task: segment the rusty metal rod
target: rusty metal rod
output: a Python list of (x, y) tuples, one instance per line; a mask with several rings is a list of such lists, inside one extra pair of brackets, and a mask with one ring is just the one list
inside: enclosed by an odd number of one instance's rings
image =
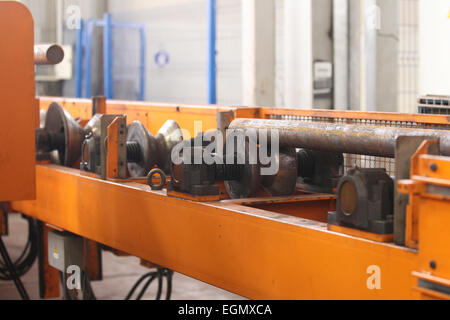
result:
[(62, 47), (58, 45), (54, 44), (42, 44), (34, 46), (34, 59), (35, 65), (55, 65), (60, 63), (64, 58), (64, 51)]
[[(236, 119), (230, 124), (230, 129), (254, 130), (258, 133), (264, 129), (277, 129), (279, 134), (280, 146), (285, 147), (291, 147), (333, 152), (395, 158), (396, 139), (400, 136), (410, 136), (431, 137), (439, 139), (440, 143), (440, 150), (442, 155), (450, 156), (450, 131), (444, 130), (438, 130), (383, 127), (330, 123), (308, 122), (281, 120), (247, 119)], [(270, 134), (268, 136), (270, 140)]]

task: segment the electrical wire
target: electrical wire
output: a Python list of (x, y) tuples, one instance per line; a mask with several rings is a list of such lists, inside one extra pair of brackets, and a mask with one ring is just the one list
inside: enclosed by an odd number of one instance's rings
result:
[(28, 221), (28, 237), (27, 242), (22, 252), (15, 262), (12, 261), (4, 244), (0, 236), (0, 249), (2, 258), (0, 261), (0, 280), (7, 281), (13, 281), (17, 288), (22, 299), (28, 300), (29, 296), (20, 278), (30, 270), (36, 260), (38, 252), (38, 241), (37, 221), (23, 215), (21, 216)]
[(148, 288), (155, 279), (159, 280), (158, 281), (158, 285), (157, 289), (156, 300), (161, 300), (163, 288), (164, 277), (166, 277), (167, 283), (166, 295), (165, 299), (170, 300), (172, 289), (172, 283), (173, 271), (168, 269), (158, 268), (156, 272), (150, 272), (145, 274), (141, 276), (133, 286), (130, 291), (126, 296), (125, 300), (130, 300), (133, 295), (139, 286), (146, 280), (141, 290), (137, 295), (136, 300), (141, 300), (145, 294)]
[[(4, 261), (0, 260), (0, 280), (9, 281), (14, 281), (23, 299), (28, 299), (28, 295), (20, 280), (20, 278), (30, 270), (37, 258), (38, 252), (38, 233), (37, 222), (35, 219), (22, 215), (22, 218), (26, 219), (28, 223), (28, 238), (25, 246), (19, 257), (14, 263), (11, 261)], [(126, 296), (125, 300), (130, 300), (131, 296), (135, 293), (140, 284), (147, 280), (137, 296), (136, 300), (142, 299), (151, 283), (157, 278), (158, 284), (156, 300), (160, 300), (162, 296), (163, 284), (164, 277), (166, 277), (167, 286), (165, 299), (170, 300), (172, 289), (172, 285), (173, 271), (165, 268), (158, 268), (156, 272), (149, 272), (140, 277)], [(82, 273), (83, 280), (83, 300), (97, 300), (92, 287), (88, 274), (84, 272)], [(76, 299), (66, 286), (66, 275), (60, 271), (60, 279), (64, 294), (64, 299), (71, 300)], [(0, 248), (2, 254), (3, 260), (8, 260), (5, 254), (7, 254), (6, 248), (1, 241)]]
[(133, 286), (127, 295), (124, 300), (130, 300), (131, 297), (134, 293), (138, 287), (146, 278), (150, 278), (155, 276), (157, 274), (154, 272), (149, 272), (140, 277), (137, 281)]
[(7, 269), (9, 273), (11, 278), (14, 282), (20, 295), (23, 300), (29, 300), (29, 297), (27, 292), (20, 278), (16, 273), (16, 271), (7, 251), (2, 239), (2, 237), (0, 237), (0, 254), (3, 259)]
[(169, 269), (164, 269), (165, 274), (167, 281), (166, 296), (166, 300), (170, 300), (171, 299), (172, 287), (172, 282), (174, 271)]
[[(26, 219), (28, 223), (28, 237), (27, 242), (21, 254), (17, 260), (13, 264), (15, 271), (16, 276), (20, 278), (24, 275), (30, 270), (37, 258), (38, 250), (38, 243), (37, 224), (36, 220), (22, 215), (22, 218)], [(14, 277), (3, 261), (0, 261), (0, 280), (7, 281), (14, 280)]]

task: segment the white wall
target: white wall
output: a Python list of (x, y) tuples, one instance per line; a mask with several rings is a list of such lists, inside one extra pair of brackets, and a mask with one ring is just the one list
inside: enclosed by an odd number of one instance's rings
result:
[(450, 0), (420, 0), (419, 5), (419, 38), (420, 58), (419, 81), (419, 95), (430, 94), (450, 95)]
[[(183, 103), (202, 104), (207, 103), (207, 0), (154, 0), (150, 1), (138, 0), (127, 1), (109, 0), (108, 5), (108, 11), (112, 13), (113, 21), (140, 23), (145, 24), (147, 36), (146, 100)], [(216, 45), (217, 55), (217, 100), (219, 104), (241, 104), (241, 98), (241, 13), (240, 0), (217, 0), (217, 41)], [(121, 31), (114, 32), (114, 82), (116, 97), (124, 99), (133, 99), (138, 89), (138, 56), (139, 43), (137, 33)], [(155, 64), (155, 55), (161, 51), (166, 51), (170, 59), (169, 63), (162, 67)]]

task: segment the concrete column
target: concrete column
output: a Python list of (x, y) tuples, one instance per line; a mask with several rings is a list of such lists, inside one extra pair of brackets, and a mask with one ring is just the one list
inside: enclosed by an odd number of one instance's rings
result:
[(284, 26), (285, 30), (284, 41), (284, 71), (285, 75), (284, 82), (284, 91), (286, 107), (294, 107), (308, 109), (313, 108), (313, 74), (312, 29), (312, 7), (311, 0), (285, 0), (284, 7)]
[(334, 108), (338, 110), (347, 110), (349, 107), (349, 4), (348, 0), (333, 0), (333, 28), (334, 50)]
[(363, 35), (362, 56), (362, 61), (363, 85), (362, 106), (365, 111), (377, 111), (377, 101), (376, 97), (377, 93), (377, 31), (379, 28), (380, 11), (376, 0), (364, 0), (364, 4), (361, 11), (362, 18), (361, 31)]
[(250, 106), (275, 106), (275, 4), (274, 0), (242, 0), (242, 68), (243, 104)]

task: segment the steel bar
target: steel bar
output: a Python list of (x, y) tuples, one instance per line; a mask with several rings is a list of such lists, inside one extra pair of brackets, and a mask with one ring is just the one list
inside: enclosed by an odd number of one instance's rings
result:
[(444, 130), (434, 130), (415, 128), (398, 128), (330, 123), (306, 122), (287, 120), (240, 119), (236, 119), (230, 124), (230, 129), (254, 130), (258, 133), (264, 130), (269, 130), (274, 129), (278, 130), (281, 147), (292, 147), (310, 149), (322, 151), (346, 153), (395, 158), (395, 153), (396, 139), (401, 136), (414, 136), (431, 137), (439, 139), (440, 143), (440, 153), (446, 156), (450, 156), (450, 131)]
[(61, 46), (54, 44), (43, 44), (39, 45), (34, 45), (34, 60), (36, 65), (52, 65), (59, 64), (64, 58), (64, 51)]

